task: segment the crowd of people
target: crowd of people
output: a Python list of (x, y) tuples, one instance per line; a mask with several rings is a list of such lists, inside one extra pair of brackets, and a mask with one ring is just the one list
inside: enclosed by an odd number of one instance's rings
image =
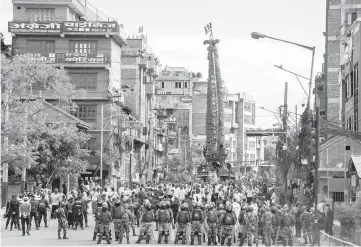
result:
[[(315, 240), (314, 232), (316, 217), (320, 222), (329, 216), (330, 205), (326, 205), (326, 213), (322, 214), (313, 207), (302, 205), (294, 199), (292, 204), (279, 205), (279, 199), (274, 189), (271, 185), (255, 180), (244, 179), (240, 181), (231, 181), (216, 183), (162, 184), (134, 185), (130, 187), (120, 187), (117, 191), (110, 184), (102, 188), (92, 181), (85, 186), (83, 182), (79, 187), (64, 194), (63, 189), (54, 189), (52, 194), (48, 189), (38, 189), (32, 193), (25, 191), (7, 202), (6, 213), (6, 230), (10, 226), (10, 232), (14, 227), (23, 232), (23, 236), (29, 235), (33, 224), (38, 231), (43, 218), (45, 228), (48, 227), (47, 216), (50, 211), (51, 219), (57, 219), (59, 239), (68, 239), (67, 231), (81, 229), (89, 226), (88, 215), (93, 215), (95, 219), (93, 238), (99, 244), (104, 240), (110, 244), (112, 240), (111, 225), (113, 222), (115, 241), (119, 243), (130, 243), (130, 233), (139, 238), (135, 243), (156, 241), (160, 244), (172, 241), (176, 244), (180, 242), (200, 245), (205, 242), (209, 245), (225, 244), (229, 246), (236, 243), (240, 246), (256, 244), (260, 241), (267, 246), (281, 243), (285, 246), (292, 246), (294, 237), (302, 237), (305, 243), (313, 244)], [(154, 236), (155, 231), (158, 236)]]

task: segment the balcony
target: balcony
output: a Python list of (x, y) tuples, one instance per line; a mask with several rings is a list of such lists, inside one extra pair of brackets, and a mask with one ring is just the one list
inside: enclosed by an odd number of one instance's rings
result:
[(37, 62), (41, 62), (51, 64), (56, 64), (63, 67), (84, 67), (85, 64), (88, 67), (108, 67), (110, 62), (108, 54), (100, 53), (85, 53), (81, 54), (77, 53), (24, 53), (19, 55), (21, 58), (27, 61)]
[(63, 37), (67, 35), (74, 35), (78, 36), (91, 35), (99, 35), (112, 36), (119, 45), (123, 46), (127, 46), (126, 39), (126, 35), (123, 29), (117, 22), (113, 21), (70, 21), (42, 22), (33, 22), (22, 21), (18, 22), (8, 22), (8, 30), (13, 36), (18, 35), (59, 35)]

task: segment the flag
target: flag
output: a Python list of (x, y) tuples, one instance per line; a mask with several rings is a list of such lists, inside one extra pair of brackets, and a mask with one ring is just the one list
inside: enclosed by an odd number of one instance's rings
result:
[(139, 28), (139, 33), (143, 33), (143, 26), (142, 26), (140, 27)]
[(211, 22), (204, 27), (206, 35), (210, 32), (212, 32), (212, 23)]

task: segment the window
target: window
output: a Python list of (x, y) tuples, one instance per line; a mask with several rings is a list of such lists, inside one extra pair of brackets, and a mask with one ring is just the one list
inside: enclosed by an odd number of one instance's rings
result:
[(174, 114), (174, 109), (166, 109), (166, 115), (169, 116)]
[(86, 105), (80, 106), (82, 105), (78, 105), (77, 111), (73, 114), (76, 117), (82, 120), (96, 120), (96, 116), (97, 110), (96, 106)]
[(55, 41), (53, 40), (27, 40), (26, 43), (26, 51), (30, 53), (55, 53)]
[(165, 85), (164, 81), (162, 82), (161, 83), (161, 88), (164, 88), (165, 87), (164, 83)]
[(348, 13), (347, 16), (347, 25), (352, 25), (353, 23), (357, 18), (357, 13)]
[(344, 192), (332, 192), (332, 197), (334, 202), (344, 202)]
[(55, 9), (53, 8), (27, 8), (26, 11), (26, 19), (27, 21), (40, 22), (48, 22), (55, 21)]
[(186, 82), (184, 82), (184, 88), (188, 88), (188, 83)]
[(179, 88), (182, 88), (182, 82), (178, 82)]
[(178, 88), (178, 82), (175, 82), (175, 88)]
[(94, 153), (96, 150), (96, 138), (90, 138), (90, 140), (88, 140), (85, 144), (83, 148), (91, 151), (91, 153)]
[(96, 89), (97, 85), (97, 73), (70, 73), (71, 80), (72, 84), (76, 85), (77, 88), (88, 89)]
[(354, 65), (353, 76), (354, 86), (354, 90), (357, 90), (358, 88), (358, 62)]
[(97, 53), (97, 41), (70, 41), (70, 53)]

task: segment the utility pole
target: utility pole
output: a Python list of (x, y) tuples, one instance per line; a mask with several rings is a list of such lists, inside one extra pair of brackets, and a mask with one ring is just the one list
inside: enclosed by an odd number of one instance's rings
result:
[[(283, 160), (284, 163), (288, 162), (286, 158), (288, 148), (287, 139), (287, 133), (288, 125), (287, 127), (288, 111), (287, 101), (288, 87), (288, 82), (285, 82), (284, 97), (284, 102), (283, 121), (283, 129), (284, 133), (283, 140), (284, 144), (282, 145), (286, 146), (283, 148), (284, 159)], [(288, 188), (287, 181), (287, 175), (285, 178), (285, 204), (287, 204), (287, 186)], [(287, 167), (287, 164), (284, 164), (283, 167)]]
[[(165, 155), (164, 159), (166, 166), (166, 172), (168, 173), (169, 168), (168, 165), (168, 138), (169, 132), (168, 123), (166, 123), (167, 129), (165, 140), (164, 155)], [(164, 177), (165, 179), (165, 176)]]
[(132, 185), (132, 158), (134, 146), (134, 140), (132, 136), (132, 127), (130, 122), (130, 129), (131, 145), (130, 157), (129, 172), (129, 187), (133, 186)]
[(25, 103), (25, 133), (26, 133), (24, 138), (25, 156), (25, 160), (24, 164), (22, 168), (21, 185), (21, 191), (25, 191), (26, 183), (26, 169), (28, 165), (27, 162), (27, 130), (28, 122), (27, 103)]
[(100, 156), (100, 176), (99, 183), (100, 187), (103, 187), (103, 134), (104, 136), (103, 129), (103, 122), (104, 114), (103, 103), (101, 106), (101, 138)]
[[(316, 147), (315, 164), (315, 168), (314, 187), (315, 209), (316, 213), (317, 211), (318, 197), (318, 191), (319, 187), (318, 183), (318, 175), (320, 156), (319, 158), (320, 149), (319, 151), (320, 145), (319, 141), (320, 139), (320, 114), (319, 110), (320, 102), (318, 95), (316, 93), (316, 103), (315, 107), (316, 113), (316, 138), (315, 143), (316, 141), (315, 149)], [(316, 230), (315, 236), (317, 243), (318, 246), (319, 244), (319, 236), (318, 221), (316, 216), (314, 222), (315, 222)]]

